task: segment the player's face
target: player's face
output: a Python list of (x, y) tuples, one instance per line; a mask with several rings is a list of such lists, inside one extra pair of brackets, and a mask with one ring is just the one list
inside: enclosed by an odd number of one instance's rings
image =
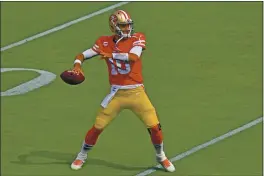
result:
[(128, 34), (131, 29), (131, 25), (129, 24), (118, 24), (118, 26), (120, 29), (124, 34)]

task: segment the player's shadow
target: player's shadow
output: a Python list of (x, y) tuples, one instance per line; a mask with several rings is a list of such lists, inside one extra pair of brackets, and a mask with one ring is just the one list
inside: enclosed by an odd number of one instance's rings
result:
[[(25, 154), (18, 156), (18, 161), (11, 161), (11, 163), (23, 165), (48, 165), (55, 164), (70, 165), (72, 161), (72, 160), (77, 156), (72, 154), (66, 153), (57, 152), (43, 151), (35, 151), (28, 154)], [(107, 161), (100, 159), (93, 158), (89, 158), (86, 163), (88, 165), (99, 165), (113, 168), (121, 170), (136, 170), (141, 171), (139, 170), (144, 170), (151, 167), (146, 167), (132, 166), (124, 165)], [(38, 162), (37, 159), (38, 157), (48, 159), (54, 160), (56, 161), (42, 162)], [(30, 158), (34, 158), (34, 161), (29, 161)]]

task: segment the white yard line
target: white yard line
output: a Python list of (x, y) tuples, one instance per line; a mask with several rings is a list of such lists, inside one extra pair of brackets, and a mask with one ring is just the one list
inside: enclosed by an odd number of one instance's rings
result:
[(87, 15), (74, 20), (61, 25), (48, 30), (37, 34), (35, 35), (22, 40), (11, 44), (3, 47), (1, 48), (1, 52), (12, 48), (26, 43), (28, 42), (36, 39), (47, 35), (52, 33), (63, 29), (80, 22), (93, 17), (101, 14), (108, 11), (121, 6), (130, 3), (128, 2), (121, 2), (116, 4), (115, 4), (100, 10), (93, 13)]
[[(171, 162), (174, 162), (182, 159), (190, 155), (203, 149), (216, 143), (241, 132), (254, 126), (258, 124), (263, 121), (263, 117), (261, 117), (244, 125), (240, 127), (226, 133), (207, 142), (194, 147), (189, 150), (178, 155), (170, 159)], [(150, 174), (156, 171), (157, 169), (154, 168), (162, 168), (161, 165), (157, 165), (152, 168), (146, 170), (136, 175), (137, 176), (145, 176)], [(177, 173), (177, 169), (176, 167), (176, 171)]]

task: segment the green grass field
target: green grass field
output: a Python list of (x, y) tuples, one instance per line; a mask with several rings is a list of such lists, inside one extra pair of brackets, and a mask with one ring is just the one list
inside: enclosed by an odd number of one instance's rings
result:
[[(147, 49), (143, 58), (145, 86), (148, 93), (159, 114), (164, 134), (165, 150), (170, 158), (262, 116), (262, 2), (132, 2), (119, 8), (129, 11), (135, 22), (135, 30), (146, 33), (147, 41)], [(79, 150), (86, 132), (92, 125), (101, 101), (109, 90), (106, 65), (96, 57), (84, 64), (85, 82), (78, 86), (69, 86), (61, 81), (59, 75), (62, 71), (71, 68), (75, 55), (92, 46), (97, 37), (110, 34), (108, 23), (108, 17), (114, 10), (96, 16), (59, 31), (5, 51), (1, 52), (1, 68), (29, 68), (49, 71), (57, 75), (57, 79), (48, 85), (21, 95), (1, 97), (1, 176), (103, 176), (134, 175), (156, 165), (154, 151), (147, 132), (143, 125), (135, 115), (125, 109), (104, 132), (90, 155), (85, 167), (79, 171), (71, 171), (70, 164)], [(178, 171), (170, 174), (159, 170), (151, 175), (196, 176), (262, 176), (262, 123), (180, 160), (174, 163)], [(1, 47), (5, 46), (114, 4), (114, 2), (1, 2)], [(37, 72), (24, 71), (1, 73), (1, 92), (5, 91), (39, 76)]]

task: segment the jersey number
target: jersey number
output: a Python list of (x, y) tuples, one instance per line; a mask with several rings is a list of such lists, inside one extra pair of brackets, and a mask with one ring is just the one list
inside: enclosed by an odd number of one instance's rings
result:
[[(130, 64), (127, 62), (122, 61), (118, 60), (116, 60), (116, 65), (115, 67), (114, 62), (112, 58), (110, 58), (109, 61), (111, 64), (111, 74), (113, 75), (117, 75), (118, 73), (123, 74), (128, 74), (131, 70)], [(125, 66), (125, 69), (121, 69), (122, 66)]]

